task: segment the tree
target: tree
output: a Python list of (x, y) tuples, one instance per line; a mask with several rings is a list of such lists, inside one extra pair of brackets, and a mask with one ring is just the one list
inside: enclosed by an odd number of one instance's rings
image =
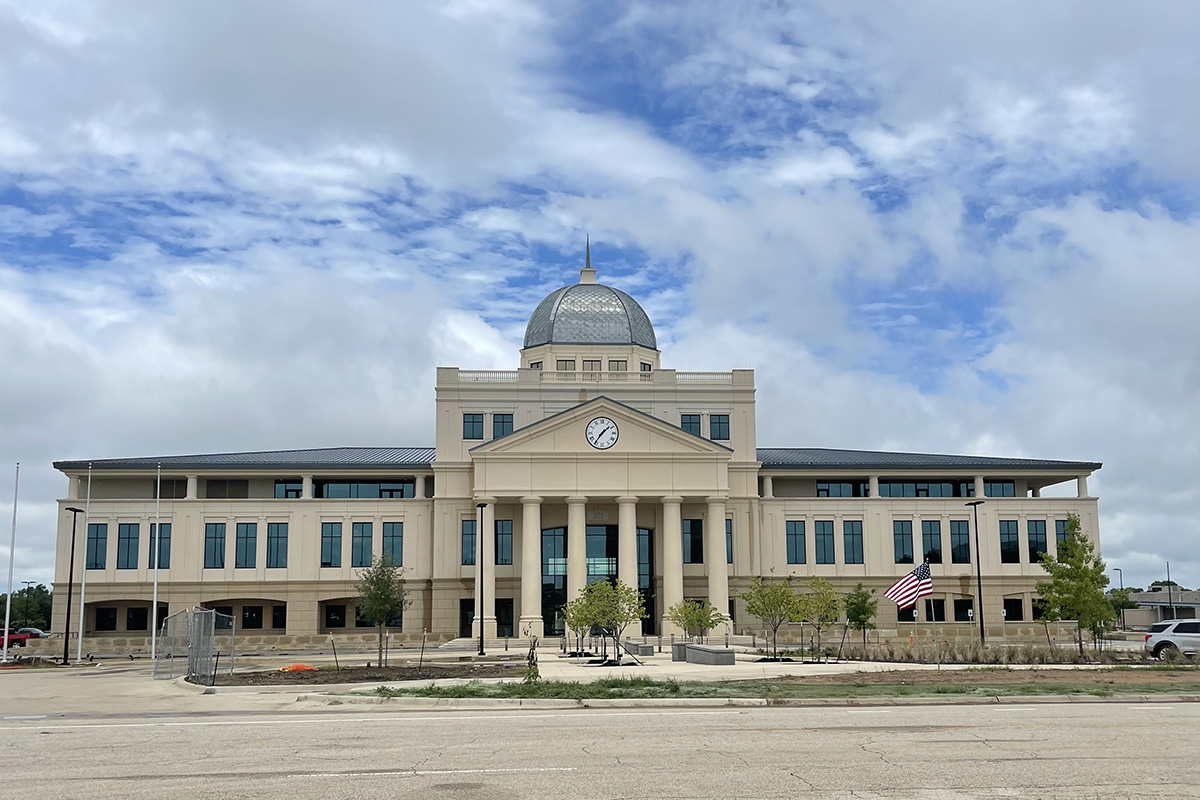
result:
[(809, 582), (809, 591), (800, 596), (800, 617), (814, 626), (816, 630), (816, 640), (818, 652), (820, 648), (821, 630), (837, 622), (841, 607), (841, 597), (827, 578), (814, 576)]
[(863, 647), (865, 652), (867, 630), (872, 630), (876, 628), (873, 619), (877, 613), (878, 601), (874, 599), (874, 590), (866, 590), (861, 582), (845, 597), (845, 609), (848, 627), (862, 632)]
[(364, 619), (376, 626), (378, 634), (378, 660), (382, 666), (385, 628), (393, 620), (401, 616), (411, 603), (407, 596), (403, 578), (404, 570), (395, 565), (390, 555), (385, 554), (374, 558), (370, 567), (363, 570), (356, 585), (358, 614)]
[(1134, 591), (1133, 587), (1124, 589), (1113, 589), (1108, 592), (1107, 598), (1117, 618), (1121, 618), (1122, 610), (1138, 608), (1138, 604), (1131, 599), (1131, 595)]
[[(32, 586), (27, 586), (12, 592), (11, 623), (13, 628), (34, 627), (48, 631), (51, 627), (52, 593), (43, 583)], [(0, 616), (8, 598), (6, 594), (0, 592)]]
[(746, 602), (746, 613), (759, 619), (763, 625), (771, 630), (772, 642), (772, 659), (777, 659), (777, 631), (782, 624), (800, 619), (800, 602), (793, 586), (793, 579), (789, 576), (780, 581), (765, 582), (759, 577), (753, 578), (749, 589), (737, 596)]
[(725, 616), (705, 598), (701, 600), (682, 600), (667, 609), (663, 616), (664, 620), (674, 623), (683, 629), (686, 637), (691, 630), (696, 630), (698, 637), (702, 637), (707, 631), (724, 622)]
[(1099, 637), (1115, 618), (1116, 614), (1104, 591), (1109, 582), (1105, 563), (1096, 551), (1095, 546), (1082, 532), (1078, 515), (1070, 514), (1066, 525), (1067, 537), (1059, 544), (1057, 556), (1043, 552), (1041, 563), (1049, 575), (1049, 580), (1037, 582), (1036, 589), (1044, 601), (1046, 620), (1075, 620), (1077, 625), (1077, 639), (1080, 656), (1084, 654), (1082, 631), (1086, 628), (1092, 631), (1094, 637)]
[(613, 583), (603, 581), (586, 585), (580, 595), (585, 602), (586, 613), (590, 618), (590, 623), (600, 629), (602, 633), (613, 638), (617, 665), (621, 663), (620, 637), (626, 628), (644, 616), (644, 605), (641, 595), (637, 589), (621, 581)]
[(590, 599), (586, 594), (582, 593), (562, 607), (562, 613), (565, 629), (575, 633), (577, 644), (576, 653), (581, 654), (583, 650), (581, 642), (582, 634), (593, 625), (593, 616), (590, 605)]

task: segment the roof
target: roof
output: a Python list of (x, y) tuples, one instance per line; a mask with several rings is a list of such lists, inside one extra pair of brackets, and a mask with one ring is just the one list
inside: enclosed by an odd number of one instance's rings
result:
[(154, 469), (160, 463), (166, 469), (201, 469), (217, 467), (259, 469), (346, 468), (379, 469), (404, 468), (429, 468), (435, 456), (435, 447), (337, 447), (329, 448), (149, 457), (66, 461), (54, 462), (54, 468), (62, 470), (85, 470), (90, 462), (95, 469)]
[(1041, 469), (1079, 471), (1100, 469), (1101, 463), (1053, 460), (957, 455), (930, 454), (815, 448), (757, 448), (757, 458), (764, 468), (775, 469), (860, 469), (915, 470), (967, 468), (1018, 469)]
[(596, 283), (580, 283), (557, 289), (540, 302), (534, 311), (527, 326), (524, 342), (526, 348), (552, 343), (567, 344), (588, 344), (637, 345), (657, 350), (655, 332), (647, 314), (631, 296), (610, 286)]

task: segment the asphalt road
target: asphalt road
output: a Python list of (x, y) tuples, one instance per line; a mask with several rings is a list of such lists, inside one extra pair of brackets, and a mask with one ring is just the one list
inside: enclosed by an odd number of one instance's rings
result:
[(6, 767), (0, 797), (107, 798), (424, 798), (754, 798), (1200, 798), (1200, 704), (1061, 704), (1054, 705), (730, 709), (515, 712), (478, 711), (417, 713), (362, 706), (312, 713), (250, 711), (119, 717), (104, 715), (0, 720), (0, 747)]

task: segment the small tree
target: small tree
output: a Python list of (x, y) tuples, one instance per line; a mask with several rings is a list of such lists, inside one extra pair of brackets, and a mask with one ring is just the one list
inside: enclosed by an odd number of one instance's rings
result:
[(562, 607), (562, 612), (564, 624), (567, 630), (575, 633), (577, 643), (576, 652), (581, 653), (583, 649), (581, 640), (583, 632), (591, 628), (595, 621), (590, 598), (586, 593), (582, 593)]
[(374, 558), (371, 565), (360, 573), (356, 588), (358, 593), (357, 604), (359, 615), (376, 626), (378, 634), (378, 660), (382, 667), (385, 629), (390, 620), (401, 617), (411, 603), (407, 596), (403, 578), (404, 570), (395, 565), (390, 555), (385, 554)]
[(794, 589), (792, 576), (788, 576), (781, 581), (764, 582), (759, 576), (753, 578), (749, 589), (737, 596), (746, 602), (746, 612), (760, 620), (764, 626), (771, 630), (772, 644), (772, 658), (777, 660), (777, 631), (782, 624), (800, 620), (800, 605), (799, 598)]
[(861, 582), (856, 585), (854, 590), (845, 596), (845, 610), (848, 626), (852, 629), (861, 631), (863, 648), (865, 653), (867, 642), (866, 638), (868, 630), (876, 629), (873, 619), (877, 613), (878, 601), (874, 599), (874, 590), (866, 590)]
[(827, 578), (814, 576), (809, 582), (809, 591), (800, 597), (800, 616), (816, 628), (816, 643), (818, 652), (820, 650), (821, 630), (836, 623), (841, 609), (841, 597)]
[(1138, 604), (1131, 599), (1131, 595), (1135, 591), (1132, 587), (1123, 589), (1115, 589), (1108, 592), (1107, 597), (1116, 617), (1120, 619), (1122, 610), (1138, 608)]
[(636, 589), (625, 583), (618, 581), (614, 583), (600, 582), (588, 584), (580, 595), (584, 598), (591, 617), (591, 622), (605, 634), (613, 638), (617, 665), (621, 663), (620, 637), (624, 630), (631, 624), (641, 619), (644, 615), (644, 605), (641, 595)]
[(724, 622), (725, 616), (706, 599), (700, 600), (682, 600), (667, 609), (663, 616), (664, 620), (674, 623), (683, 629), (685, 636), (690, 634), (690, 630), (697, 630), (697, 637), (703, 637), (704, 633)]
[(1068, 518), (1066, 539), (1058, 545), (1058, 556), (1042, 553), (1042, 566), (1049, 574), (1049, 580), (1037, 582), (1036, 589), (1045, 602), (1045, 613), (1048, 620), (1076, 620), (1077, 640), (1080, 656), (1084, 654), (1082, 631), (1087, 627), (1098, 638), (1115, 618), (1116, 614), (1104, 591), (1109, 582), (1105, 563), (1098, 553), (1092, 541), (1082, 534), (1078, 515), (1071, 514)]

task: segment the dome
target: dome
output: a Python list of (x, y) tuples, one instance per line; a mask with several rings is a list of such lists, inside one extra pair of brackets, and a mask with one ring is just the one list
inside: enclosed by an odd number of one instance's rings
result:
[(524, 340), (524, 348), (548, 344), (581, 344), (636, 345), (657, 350), (655, 333), (647, 314), (633, 298), (618, 289), (595, 282), (593, 269), (585, 268), (580, 283), (555, 290), (538, 304), (529, 321)]

